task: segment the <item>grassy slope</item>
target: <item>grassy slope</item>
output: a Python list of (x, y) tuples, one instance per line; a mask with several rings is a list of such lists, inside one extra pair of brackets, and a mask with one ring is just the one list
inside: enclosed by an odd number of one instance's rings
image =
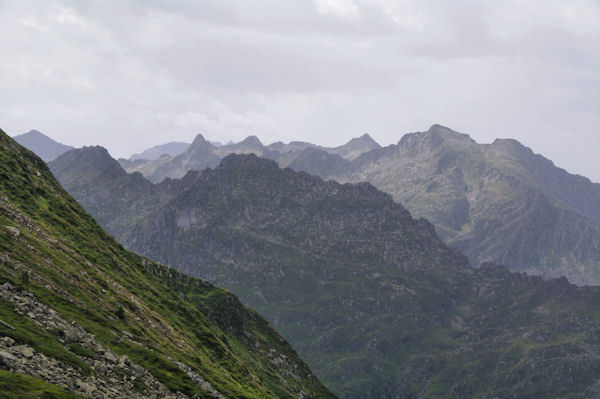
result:
[(49, 384), (38, 378), (23, 374), (13, 373), (8, 371), (0, 370), (0, 387), (1, 397), (5, 399), (81, 399), (81, 396), (69, 392), (56, 385)]
[[(306, 176), (280, 170), (261, 161), (239, 157), (240, 167), (205, 171), (202, 185), (189, 190), (169, 205), (169, 221), (179, 220), (177, 212), (194, 214), (208, 226), (189, 229), (169, 245), (161, 229), (150, 228), (156, 236), (149, 244), (150, 248), (164, 243), (173, 254), (173, 264), (189, 266), (188, 271), (210, 274), (270, 318), (336, 392), (347, 398), (380, 397), (486, 397), (500, 391), (506, 397), (548, 397), (552, 392), (564, 397), (584, 397), (600, 371), (598, 358), (600, 314), (596, 308), (599, 290), (574, 288), (561, 280), (546, 282), (488, 268), (475, 272), (460, 266), (461, 259), (432, 237), (424, 236), (424, 227), (398, 212), (397, 205), (355, 187), (338, 187), (338, 193), (318, 196), (301, 204), (290, 201), (323, 189), (326, 185)], [(224, 259), (214, 258), (195, 271), (192, 260), (211, 254), (225, 254)], [(242, 248), (228, 257), (227, 248)], [(386, 246), (393, 260), (383, 259)], [(327, 224), (335, 227), (312, 230)], [(406, 262), (407, 270), (397, 266)], [(212, 239), (211, 247), (202, 249)]]
[[(126, 354), (135, 362), (150, 370), (152, 374), (171, 389), (190, 394), (205, 395), (169, 358), (188, 364), (222, 394), (232, 398), (293, 397), (300, 392), (315, 393), (322, 397), (332, 396), (311, 374), (289, 346), (260, 317), (237, 303), (233, 309), (256, 324), (247, 324), (249, 337), (259, 336), (264, 343), (263, 350), (251, 347), (238, 337), (230, 335), (218, 326), (219, 317), (207, 318), (214, 309), (236, 300), (230, 293), (204, 283), (198, 283), (202, 290), (189, 288), (193, 303), (181, 299), (181, 294), (166, 287), (157, 274), (150, 271), (143, 258), (123, 249), (62, 189), (40, 159), (14, 142), (4, 132), (0, 132), (0, 250), (1, 255), (0, 282), (9, 281), (17, 286), (23, 270), (31, 273), (30, 290), (43, 302), (95, 335), (96, 339), (120, 355)], [(0, 327), (0, 334), (13, 336), (18, 342), (31, 342), (41, 352), (63, 360), (87, 372), (74, 355), (49, 334), (38, 331), (3, 302), (0, 308), (4, 322), (23, 327), (16, 330)], [(265, 350), (272, 346), (287, 355), (296, 368), (297, 379), (283, 368), (269, 365), (270, 359)], [(20, 233), (17, 237), (7, 226), (19, 228)], [(42, 338), (28, 337), (28, 332), (40, 333)]]

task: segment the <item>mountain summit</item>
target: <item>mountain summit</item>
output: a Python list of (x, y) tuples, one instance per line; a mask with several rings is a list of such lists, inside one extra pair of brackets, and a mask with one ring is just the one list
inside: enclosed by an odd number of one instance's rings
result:
[(36, 130), (32, 130), (28, 132), (14, 137), (13, 139), (23, 146), (32, 151), (46, 162), (52, 161), (53, 160), (60, 155), (72, 149), (72, 146), (65, 145), (55, 141), (49, 137)]

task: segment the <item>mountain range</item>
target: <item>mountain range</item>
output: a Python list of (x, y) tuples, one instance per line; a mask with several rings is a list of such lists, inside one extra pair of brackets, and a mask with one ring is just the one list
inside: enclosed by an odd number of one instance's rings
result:
[(245, 306), (230, 292), (139, 255), (127, 251), (99, 226), (61, 187), (42, 160), (0, 131), (0, 395), (4, 398), (71, 398), (94, 397), (131, 398), (334, 398), (289, 345), (260, 315)]
[[(342, 398), (529, 397), (594, 397), (600, 395), (600, 331), (600, 288), (571, 286), (565, 278), (548, 280), (510, 272), (500, 265), (485, 263), (475, 270), (464, 255), (443, 243), (428, 220), (414, 219), (409, 211), (369, 183), (343, 184), (281, 167), (278, 163), (251, 155), (230, 154), (223, 158), (199, 137), (185, 152), (167, 163), (164, 170), (177, 171), (196, 159), (193, 154), (208, 154), (217, 165), (212, 169), (189, 171), (179, 179), (166, 178), (155, 184), (138, 173), (128, 174), (101, 146), (69, 151), (50, 164), (51, 170), (64, 187), (126, 248), (227, 288), (267, 318), (286, 337), (326, 385)], [(356, 165), (379, 151), (389, 154), (396, 148), (376, 148), (356, 156), (357, 150), (334, 154), (298, 142), (297, 153), (326, 154)], [(238, 145), (240, 152), (263, 146), (251, 137)], [(263, 148), (262, 156), (272, 156), (276, 150)]]
[(328, 148), (302, 142), (276, 143), (265, 146), (253, 135), (238, 143), (216, 148), (199, 135), (185, 152), (173, 158), (164, 156), (158, 160), (133, 163), (121, 160), (121, 164), (128, 173), (139, 171), (152, 182), (160, 182), (166, 177), (181, 178), (189, 171), (215, 167), (229, 153), (251, 153), (277, 161), (279, 165), (345, 183), (369, 182), (379, 189), (390, 194), (416, 217), (422, 217), (432, 222), (440, 236), (450, 245), (463, 251), (475, 266), (485, 262), (501, 263), (513, 270), (548, 277), (566, 276), (572, 283), (583, 285), (600, 285), (600, 185), (584, 177), (570, 174), (515, 140), (499, 139), (490, 144), (478, 144), (468, 136), (435, 124), (428, 131), (408, 134), (402, 137), (398, 144), (381, 147), (368, 134), (354, 139), (341, 147)]

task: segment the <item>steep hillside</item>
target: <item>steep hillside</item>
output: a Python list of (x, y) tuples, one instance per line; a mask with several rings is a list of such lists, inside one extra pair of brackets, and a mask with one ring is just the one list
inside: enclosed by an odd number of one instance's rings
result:
[[(154, 186), (158, 193), (175, 184), (172, 197), (159, 200), (151, 215), (131, 225), (129, 231), (114, 232), (124, 245), (155, 259), (173, 264), (188, 274), (203, 277), (227, 287), (266, 316), (287, 337), (327, 385), (343, 398), (552, 397), (584, 398), (599, 395), (600, 347), (600, 288), (577, 288), (563, 279), (549, 281), (507, 272), (503, 267), (487, 264), (474, 271), (464, 256), (444, 244), (427, 221), (414, 219), (403, 207), (369, 184), (345, 185), (279, 167), (276, 163), (249, 155), (229, 155), (214, 169), (189, 173), (180, 181), (167, 180)], [(124, 191), (104, 196), (104, 210), (128, 194)], [(67, 189), (85, 205), (93, 199), (67, 185)], [(115, 219), (130, 218), (137, 201), (130, 202), (127, 215), (112, 214)], [(57, 176), (69, 172), (52, 166)], [(103, 184), (93, 178), (87, 184)]]
[[(214, 398), (291, 398), (332, 397), (281, 336), (276, 333), (263, 318), (243, 305), (229, 292), (127, 251), (114, 241), (55, 181), (44, 162), (0, 131), (0, 384), (3, 398), (41, 397), (182, 398), (191, 397)], [(104, 170), (113, 181), (127, 176), (116, 162)], [(76, 185), (80, 177), (73, 172), (70, 181)], [(88, 167), (100, 159), (89, 159)], [(93, 167), (80, 172), (94, 173)]]
[(26, 148), (33, 152), (45, 161), (48, 162), (53, 160), (60, 155), (74, 148), (57, 142), (36, 130), (32, 130), (28, 132), (14, 137), (13, 139)]

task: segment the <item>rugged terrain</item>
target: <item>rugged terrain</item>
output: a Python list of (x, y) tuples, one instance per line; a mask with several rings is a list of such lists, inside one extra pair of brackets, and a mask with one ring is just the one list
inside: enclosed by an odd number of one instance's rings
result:
[(0, 131), (0, 386), (1, 396), (9, 398), (40, 397), (65, 398), (88, 397), (135, 398), (283, 398), (334, 397), (318, 380), (287, 343), (261, 316), (244, 306), (229, 292), (123, 249), (58, 184), (43, 161)]
[(342, 160), (352, 160), (364, 153), (381, 147), (367, 134), (366, 134), (358, 138), (353, 139), (344, 145), (330, 148), (318, 146), (310, 143), (302, 142), (292, 142), (288, 144), (277, 142), (264, 146), (256, 136), (250, 136), (238, 143), (232, 143), (225, 145), (216, 145), (204, 139), (203, 135), (198, 135), (190, 146), (182, 153), (174, 157), (166, 156), (153, 158), (149, 156), (147, 160), (137, 158), (128, 160), (120, 159), (121, 166), (129, 173), (139, 171), (149, 180), (153, 182), (161, 182), (165, 177), (176, 178), (181, 178), (190, 170), (200, 170), (218, 165), (219, 161), (231, 153), (240, 154), (253, 154), (266, 158), (277, 160), (281, 166), (287, 166), (305, 151), (318, 151)]
[(583, 177), (569, 174), (515, 140), (499, 139), (490, 144), (478, 144), (468, 136), (435, 124), (428, 131), (404, 135), (398, 144), (382, 148), (366, 134), (340, 147), (328, 148), (302, 142), (276, 143), (265, 146), (253, 135), (240, 143), (217, 147), (198, 137), (185, 153), (174, 158), (165, 157), (152, 161), (121, 162), (128, 172), (139, 171), (151, 181), (158, 182), (167, 177), (180, 178), (189, 170), (200, 170), (218, 165), (220, 159), (231, 153), (251, 153), (277, 161), (279, 165), (341, 182), (369, 182), (379, 189), (390, 194), (414, 215), (431, 221), (444, 241), (464, 252), (474, 265), (489, 261), (503, 264), (512, 269), (546, 277), (566, 276), (571, 283), (600, 285), (600, 185)]
[(189, 172), (180, 180), (167, 179), (152, 185), (139, 174), (127, 175), (102, 148), (92, 147), (70, 152), (52, 163), (52, 170), (65, 187), (127, 247), (162, 262), (170, 263), (188, 274), (205, 278), (228, 288), (267, 317), (298, 350), (327, 385), (343, 398), (522, 397), (534, 398), (557, 397), (584, 398), (598, 396), (600, 368), (600, 288), (571, 286), (565, 279), (547, 280), (508, 272), (504, 267), (489, 263), (473, 270), (465, 256), (444, 244), (428, 221), (412, 218), (409, 212), (387, 195), (367, 183), (343, 185), (289, 169), (281, 169), (277, 163), (250, 155), (228, 155), (213, 169)]
[(321, 171), (324, 176), (346, 182), (368, 181), (408, 208), (414, 216), (429, 219), (446, 243), (463, 251), (475, 265), (488, 261), (504, 264), (514, 270), (550, 277), (564, 276), (576, 284), (600, 284), (600, 185), (580, 176), (572, 175), (554, 165), (550, 161), (514, 140), (499, 139), (490, 144), (478, 144), (469, 137), (437, 125), (425, 132), (405, 135), (398, 144), (364, 154), (341, 172), (337, 170)]

